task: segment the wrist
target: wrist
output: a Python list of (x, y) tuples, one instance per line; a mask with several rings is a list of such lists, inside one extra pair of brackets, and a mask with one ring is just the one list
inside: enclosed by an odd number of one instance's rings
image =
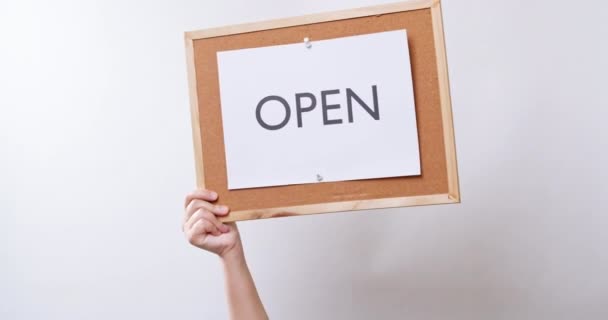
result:
[(242, 246), (240, 242), (237, 242), (234, 246), (219, 254), (219, 256), (222, 262), (226, 265), (241, 264), (245, 262), (244, 252)]

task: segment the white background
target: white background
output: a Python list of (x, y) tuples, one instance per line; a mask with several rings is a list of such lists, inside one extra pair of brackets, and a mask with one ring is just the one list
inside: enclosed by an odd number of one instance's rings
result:
[[(463, 203), (459, 205), (383, 210), (240, 223), (250, 265), (271, 318), (278, 319), (608, 319), (608, 203), (608, 142), (606, 84), (608, 47), (606, 43), (608, 6), (605, 1), (461, 1), (444, 1), (444, 11)], [(0, 4), (0, 319), (220, 319), (227, 318), (218, 258), (189, 247), (179, 231), (183, 195), (194, 186), (193, 156), (182, 31), (187, 30), (376, 4), (382, 1), (357, 0), (311, 1), (173, 1), (163, 3), (111, 1), (13, 1)]]
[[(316, 183), (319, 174), (325, 182), (416, 175), (420, 174), (419, 151), (407, 32), (402, 30), (316, 41), (308, 48), (302, 43), (229, 51), (217, 53), (227, 172), (228, 188), (233, 189), (307, 183)], [(352, 114), (353, 123), (349, 121), (346, 88), (350, 88), (370, 109), (375, 110), (372, 85), (377, 87), (376, 99), (379, 119), (375, 120), (358, 102), (353, 101)], [(295, 94), (302, 92), (313, 94), (316, 102), (313, 110), (302, 113), (301, 127), (299, 128)], [(262, 105), (260, 116), (265, 123), (277, 125), (288, 119), (288, 123), (276, 130), (265, 129), (256, 119), (256, 107), (266, 96), (281, 96), (289, 106), (275, 100)], [(326, 103), (334, 108), (327, 111), (327, 118), (341, 122), (327, 125), (323, 124), (323, 90), (337, 90), (338, 93), (327, 95)], [(301, 99), (303, 108), (311, 107), (311, 98)], [(285, 115), (289, 107), (291, 116)]]

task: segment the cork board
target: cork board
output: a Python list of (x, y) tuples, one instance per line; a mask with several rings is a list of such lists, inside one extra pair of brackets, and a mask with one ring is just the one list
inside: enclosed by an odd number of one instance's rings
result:
[[(231, 212), (225, 221), (244, 220), (341, 211), (421, 205), (455, 203), (460, 202), (445, 48), (444, 43), (440, 1), (435, 0), (415, 1), (271, 21), (189, 32), (185, 34), (192, 117), (193, 136), (198, 187), (218, 191), (220, 203), (230, 206)], [(216, 52), (221, 51), (297, 43), (301, 43), (304, 36), (320, 40), (395, 30), (407, 29), (409, 43), (420, 149), (421, 175), (417, 176), (308, 184), (233, 190), (228, 190), (220, 101), (217, 58)]]

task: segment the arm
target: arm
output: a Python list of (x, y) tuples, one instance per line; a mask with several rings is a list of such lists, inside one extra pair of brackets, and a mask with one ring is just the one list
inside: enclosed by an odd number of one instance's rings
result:
[(225, 279), (230, 316), (231, 319), (268, 319), (261, 300), (259, 296), (252, 277), (247, 265), (240, 242), (239, 242), (232, 252), (222, 257), (222, 262), (224, 267)]
[(203, 190), (197, 190), (187, 196), (185, 206), (186, 207), (183, 226), (184, 233), (191, 244), (202, 249), (215, 253), (220, 257), (223, 265), (230, 317), (231, 320), (250, 319), (255, 320), (268, 318), (245, 260), (244, 253), (238, 229), (235, 223), (221, 223), (216, 216), (226, 216), (229, 211), (228, 207), (215, 205), (210, 202), (217, 200), (217, 194), (211, 191)]

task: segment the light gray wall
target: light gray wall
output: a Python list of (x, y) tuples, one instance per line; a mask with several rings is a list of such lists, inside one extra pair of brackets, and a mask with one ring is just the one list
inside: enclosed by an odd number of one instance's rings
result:
[[(608, 105), (606, 94), (608, 67), (608, 6), (605, 1), (444, 1), (444, 13), (463, 203), (459, 205), (383, 210), (240, 223), (250, 265), (271, 318), (283, 319), (608, 319), (608, 214), (606, 196), (608, 189)], [(189, 247), (180, 232), (183, 195), (194, 187), (193, 159), (182, 31), (383, 3), (369, 0), (249, 1), (44, 1), (32, 2), (19, 0), (0, 3), (0, 254), (0, 319), (221, 319), (226, 317), (222, 278), (217, 258)]]

